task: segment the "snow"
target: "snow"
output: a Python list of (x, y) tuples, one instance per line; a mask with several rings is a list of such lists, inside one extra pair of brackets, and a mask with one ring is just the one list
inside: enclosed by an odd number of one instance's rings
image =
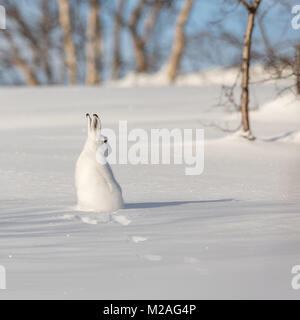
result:
[(287, 134), (281, 139), (288, 142), (296, 143), (300, 143), (300, 131), (297, 131), (293, 132), (289, 133), (291, 134)]
[(284, 122), (290, 123), (291, 122), (299, 123), (300, 119), (299, 107), (300, 105), (300, 99), (296, 97), (293, 93), (290, 93), (280, 96), (273, 101), (271, 101), (262, 106), (260, 109), (253, 113), (253, 120), (262, 120), (266, 122), (271, 122), (275, 121)]
[(293, 100), (289, 94), (275, 99), (275, 88), (262, 82), (253, 88), (257, 101), (262, 108), (250, 114), (255, 141), (249, 141), (209, 126), (205, 127), (205, 169), (201, 176), (185, 176), (182, 165), (113, 165), (112, 169), (123, 190), (126, 207), (115, 213), (100, 213), (75, 211), (76, 200), (74, 174), (76, 160), (82, 149), (86, 135), (86, 124), (83, 118), (86, 112), (101, 114), (103, 127), (116, 129), (119, 120), (127, 120), (130, 128), (142, 128), (148, 131), (152, 128), (203, 128), (202, 122), (216, 121), (233, 127), (240, 121), (237, 114), (231, 118), (223, 110), (214, 107), (220, 93), (220, 84), (192, 87), (187, 86), (123, 88), (116, 86), (96, 88), (1, 88), (0, 149), (1, 192), (0, 197), (0, 264), (6, 268), (7, 290), (0, 290), (0, 298), (47, 298), (138, 299), (263, 298), (300, 298), (300, 292), (292, 289), (292, 267), (300, 263), (300, 186), (299, 147), (291, 139), (299, 141), (299, 100)]
[[(181, 74), (176, 78), (175, 83), (176, 86), (199, 86), (222, 85), (232, 86), (236, 83), (238, 83), (241, 78), (241, 73), (239, 69), (235, 67), (229, 68), (213, 68), (200, 72)], [(159, 71), (152, 74), (142, 73), (138, 74), (134, 73), (130, 73), (123, 78), (115, 81), (108, 82), (107, 86), (128, 88), (135, 87), (143, 87), (147, 86), (154, 87), (169, 86), (167, 75), (167, 65)], [(250, 73), (251, 81), (254, 82), (261, 82), (274, 83), (275, 82), (272, 70), (266, 70), (264, 66), (257, 64), (251, 67)], [(286, 68), (282, 75), (283, 78), (292, 72)]]

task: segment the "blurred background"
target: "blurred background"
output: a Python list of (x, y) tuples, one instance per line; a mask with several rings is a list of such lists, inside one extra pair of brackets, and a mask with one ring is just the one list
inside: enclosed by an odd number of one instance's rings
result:
[[(300, 0), (0, 0), (0, 5), (6, 8), (6, 29), (0, 32), (0, 264), (6, 267), (8, 279), (5, 298), (148, 299), (276, 299), (299, 298), (299, 291), (291, 289), (292, 267), (299, 263), (300, 241), (300, 26)], [(118, 150), (127, 150), (142, 159), (142, 150), (148, 150), (149, 164), (120, 162), (111, 167), (122, 188), (127, 207), (117, 213), (102, 214), (76, 211), (75, 165), (87, 135), (86, 112), (99, 114), (104, 128), (116, 133)], [(205, 129), (205, 169), (202, 175), (185, 175), (185, 165), (174, 164), (179, 146), (197, 146), (194, 130)], [(151, 157), (151, 150), (154, 145), (160, 150), (171, 150), (171, 165), (155, 164)], [(173, 129), (192, 130), (193, 134), (180, 144), (173, 140)], [(119, 120), (127, 120), (129, 132), (122, 135)], [(152, 141), (152, 132), (162, 131), (159, 143)]]
[[(160, 72), (168, 83), (174, 82), (179, 74), (195, 73), (215, 68), (241, 67), (242, 60), (243, 40), (247, 25), (248, 12), (239, 0), (34, 0), (1, 0), (0, 4), (6, 8), (7, 29), (0, 31), (0, 86), (25, 85), (31, 86), (52, 85), (96, 85), (138, 74), (154, 74)], [(256, 19), (252, 43), (252, 63), (260, 65), (271, 78), (294, 77), (299, 74), (299, 58), (300, 30), (294, 30), (291, 26), (291, 21), (294, 16), (291, 12), (292, 6), (298, 3), (293, 0), (262, 0)]]

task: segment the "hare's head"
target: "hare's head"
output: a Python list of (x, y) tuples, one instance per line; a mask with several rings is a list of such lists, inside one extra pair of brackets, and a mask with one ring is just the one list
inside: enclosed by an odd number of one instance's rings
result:
[(101, 134), (101, 121), (97, 114), (93, 114), (93, 117), (92, 117), (87, 113), (86, 115), (88, 127), (88, 141), (89, 141), (99, 146), (108, 142), (107, 138), (102, 135)]

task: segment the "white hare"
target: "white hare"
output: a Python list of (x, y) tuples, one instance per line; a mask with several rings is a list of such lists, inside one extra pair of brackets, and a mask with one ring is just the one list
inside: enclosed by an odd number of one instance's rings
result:
[(88, 134), (86, 142), (82, 151), (77, 161), (75, 175), (78, 204), (78, 209), (99, 212), (112, 212), (116, 211), (124, 206), (121, 188), (120, 187), (114, 176), (110, 166), (107, 162), (99, 161), (99, 152), (97, 153), (100, 147), (107, 143), (107, 138), (106, 138), (100, 134), (101, 126), (101, 122), (98, 116), (94, 114), (92, 120), (89, 114), (86, 114), (88, 125)]

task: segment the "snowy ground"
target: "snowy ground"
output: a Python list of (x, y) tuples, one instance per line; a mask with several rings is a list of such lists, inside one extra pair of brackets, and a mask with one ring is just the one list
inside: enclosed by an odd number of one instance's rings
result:
[(76, 202), (73, 178), (75, 162), (86, 136), (84, 114), (96, 112), (102, 116), (105, 127), (116, 128), (119, 120), (129, 120), (129, 127), (150, 128), (203, 128), (203, 123), (217, 122), (223, 126), (225, 119), (230, 127), (235, 127), (239, 120), (238, 115), (232, 115), (214, 107), (219, 97), (220, 86), (216, 84), (202, 87), (127, 88), (105, 87), (101, 88), (1, 89), (0, 94), (0, 174), (0, 265), (5, 266), (7, 275), (7, 291), (0, 290), (0, 298), (90, 298), (94, 299), (125, 298), (178, 298), (300, 298), (300, 291), (291, 289), (292, 267), (300, 262), (300, 150), (299, 146), (300, 102), (288, 95), (270, 103), (274, 96), (274, 87), (265, 84), (256, 86), (253, 98), (257, 104), (267, 106), (251, 113), (253, 130), (258, 138), (255, 142), (248, 142), (210, 127), (205, 127), (205, 170), (201, 176), (184, 176), (184, 166), (116, 165), (112, 167), (122, 187), (127, 205), (125, 209), (113, 214), (99, 214), (74, 211), (72, 207)]

